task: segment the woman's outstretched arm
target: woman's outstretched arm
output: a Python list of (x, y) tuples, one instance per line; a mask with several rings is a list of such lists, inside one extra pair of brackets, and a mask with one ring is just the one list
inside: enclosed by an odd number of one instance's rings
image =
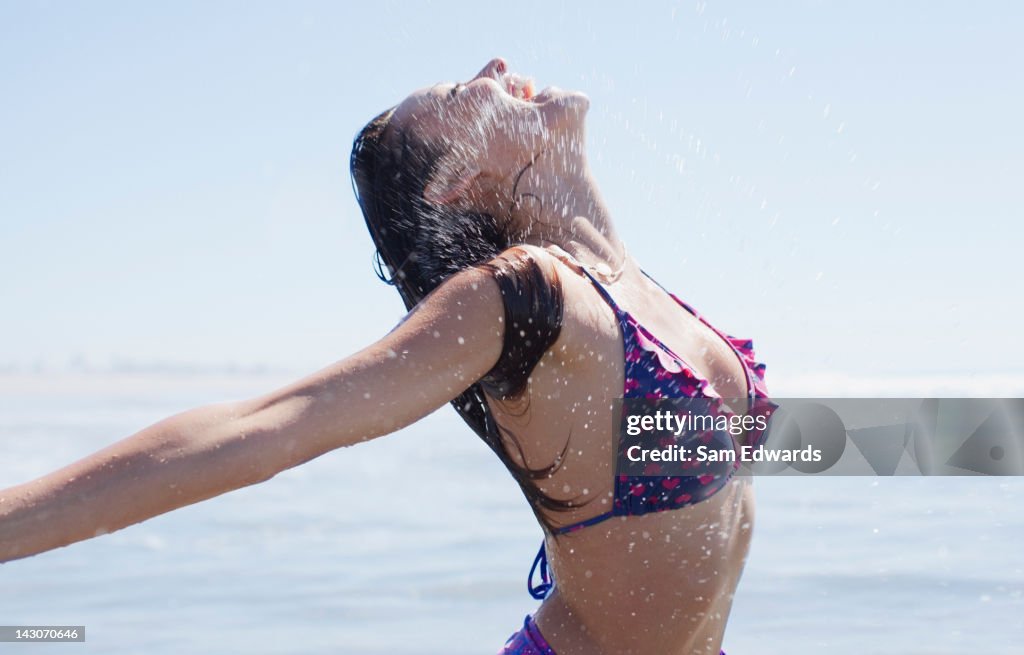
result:
[(390, 433), (412, 423), (450, 401), (491, 369), (501, 353), (503, 304), (497, 284), (486, 273), (473, 269), (459, 273), (428, 296), (388, 335), (362, 351), (283, 388), (251, 400), (205, 406), (174, 415), (89, 456), (36, 480), (0, 491), (0, 562), (21, 558), (114, 531), (180, 507), (269, 479), (278, 473), (333, 450)]

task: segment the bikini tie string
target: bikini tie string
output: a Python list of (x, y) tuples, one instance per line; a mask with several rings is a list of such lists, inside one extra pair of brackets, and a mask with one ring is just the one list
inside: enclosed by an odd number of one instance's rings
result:
[[(529, 594), (535, 599), (543, 600), (550, 594), (554, 587), (554, 580), (549, 570), (545, 544), (543, 540), (530, 570), (527, 581)], [(534, 585), (534, 577), (539, 568), (540, 583)]]

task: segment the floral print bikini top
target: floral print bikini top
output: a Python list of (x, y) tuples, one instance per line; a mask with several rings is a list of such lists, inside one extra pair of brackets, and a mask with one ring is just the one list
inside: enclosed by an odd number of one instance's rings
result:
[[(609, 293), (587, 269), (581, 266), (577, 268), (583, 272), (615, 313), (622, 335), (624, 350), (624, 399), (698, 398), (708, 400), (711, 406), (722, 402), (721, 398), (708, 380), (700, 378), (692, 368), (630, 314), (619, 307)], [(614, 484), (612, 509), (589, 519), (556, 529), (555, 534), (566, 534), (594, 525), (616, 516), (638, 515), (681, 508), (708, 498), (725, 486), (741, 465), (738, 458), (732, 462), (722, 462), (718, 467), (703, 467), (701, 475), (665, 475), (660, 473), (658, 464), (650, 463), (642, 475), (617, 475)], [(673, 300), (723, 339), (740, 361), (744, 372), (748, 411), (768, 405), (768, 392), (764, 382), (765, 365), (756, 361), (752, 341), (733, 337), (718, 330), (693, 308), (643, 273)], [(530, 573), (528, 584), (531, 595), (539, 599), (545, 598), (554, 586), (547, 565), (545, 549), (543, 543)], [(765, 432), (750, 432), (744, 444), (754, 447), (761, 445), (766, 437)], [(542, 582), (535, 586), (532, 581), (538, 567)], [(619, 439), (620, 451), (627, 443), (625, 439)]]

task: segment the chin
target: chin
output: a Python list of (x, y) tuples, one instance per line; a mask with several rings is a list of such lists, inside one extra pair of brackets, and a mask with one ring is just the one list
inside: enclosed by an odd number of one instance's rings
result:
[(550, 129), (555, 128), (570, 129), (574, 128), (582, 129), (591, 102), (587, 95), (579, 91), (564, 90), (557, 87), (548, 87), (536, 95), (532, 100), (539, 105), (545, 120), (545, 124)]

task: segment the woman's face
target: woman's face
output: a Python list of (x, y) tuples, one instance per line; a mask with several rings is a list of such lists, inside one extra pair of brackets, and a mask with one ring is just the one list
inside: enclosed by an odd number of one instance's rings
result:
[(532, 80), (509, 72), (504, 59), (492, 59), (473, 79), (463, 83), (440, 83), (414, 92), (397, 107), (392, 120), (401, 131), (411, 130), (420, 141), (437, 146), (455, 156), (447, 158), (451, 167), (477, 166), (486, 176), (500, 180), (517, 173), (540, 152), (557, 141), (582, 140), (584, 118), (590, 101), (584, 94), (549, 87), (535, 94)]

